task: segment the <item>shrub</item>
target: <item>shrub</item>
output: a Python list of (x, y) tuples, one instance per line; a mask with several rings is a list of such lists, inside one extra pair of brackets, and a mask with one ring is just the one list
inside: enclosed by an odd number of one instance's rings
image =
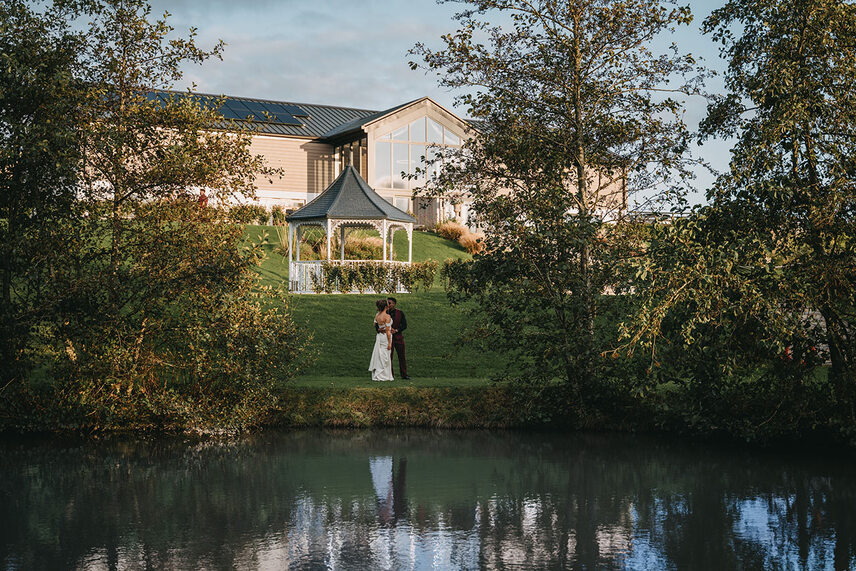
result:
[(267, 224), (269, 217), (268, 213), (264, 206), (255, 204), (240, 204), (230, 208), (229, 215), (232, 220), (239, 223), (246, 224), (258, 223), (262, 225)]
[(419, 287), (424, 287), (427, 293), (433, 285), (439, 265), (436, 261), (430, 260), (422, 263), (386, 265), (382, 262), (366, 263), (349, 262), (341, 263), (322, 262), (321, 273), (312, 277), (312, 288), (317, 293), (351, 292), (355, 290), (362, 293), (371, 288), (376, 293), (394, 293), (399, 285), (409, 292), (418, 291)]
[(281, 226), (286, 224), (286, 219), (285, 221), (286, 214), (284, 208), (278, 205), (271, 208), (271, 220), (273, 225)]
[(256, 220), (259, 225), (268, 225), (270, 221), (270, 215), (264, 206), (259, 206), (259, 210), (256, 211)]
[(468, 232), (467, 228), (461, 224), (456, 222), (448, 221), (438, 224), (435, 228), (435, 232), (444, 238), (454, 241), (458, 241), (463, 234)]
[(363, 260), (368, 259), (378, 259), (382, 257), (383, 245), (382, 239), (378, 237), (368, 236), (350, 236), (346, 239), (345, 246), (345, 250), (346, 256), (352, 259), (359, 259)]
[(472, 233), (467, 230), (458, 240), (461, 245), (472, 255), (482, 252), (484, 249), (484, 233)]
[(420, 282), (426, 292), (429, 292), (434, 283), (437, 272), (439, 266), (439, 262), (435, 260), (429, 260), (424, 262), (412, 264), (410, 267), (414, 275), (415, 291), (418, 291)]

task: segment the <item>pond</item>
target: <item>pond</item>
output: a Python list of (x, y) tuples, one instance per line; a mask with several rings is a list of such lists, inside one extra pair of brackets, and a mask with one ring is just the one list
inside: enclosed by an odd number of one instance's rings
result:
[(630, 435), (579, 434), (571, 435), (482, 431), (317, 431), (263, 433), (231, 438), (198, 437), (0, 438), (0, 566), (4, 569), (478, 569), (839, 569), (856, 568), (856, 460), (836, 453), (779, 452)]

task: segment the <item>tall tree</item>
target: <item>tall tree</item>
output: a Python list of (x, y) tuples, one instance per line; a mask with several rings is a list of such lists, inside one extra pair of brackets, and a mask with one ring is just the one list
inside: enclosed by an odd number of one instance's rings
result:
[[(194, 417), (202, 422), (250, 424), (275, 401), (269, 390), (272, 383), (292, 375), (301, 346), (284, 300), (279, 304), (259, 291), (255, 269), (262, 253), (258, 244), (243, 244), (243, 227), (233, 224), (223, 204), (232, 197), (252, 198), (257, 175), (274, 172), (250, 149), (252, 133), (243, 125), (224, 120), (217, 110), (220, 99), (168, 90), (182, 77), (182, 66), (220, 55), (220, 43), (207, 51), (195, 46), (193, 29), (187, 39), (176, 37), (165, 18), (154, 20), (146, 0), (88, 0), (78, 3), (81, 18), (89, 22), (84, 48), (79, 55), (88, 98), (79, 124), (83, 143), (83, 168), (79, 172), (79, 203), (86, 215), (76, 224), (62, 227), (64, 262), (53, 269), (52, 282), (56, 318), (45, 332), (45, 344), (54, 344), (52, 373), (67, 382), (58, 394), (73, 408), (92, 409), (87, 421), (96, 424), (148, 415)], [(215, 207), (201, 207), (196, 198), (203, 189)]]
[(705, 20), (705, 29), (721, 42), (728, 65), (725, 82), (730, 93), (713, 106), (704, 130), (709, 134), (738, 134), (738, 141), (732, 152), (731, 171), (721, 179), (712, 197), (715, 207), (744, 210), (748, 206), (749, 220), (762, 245), (781, 263), (781, 285), (769, 294), (785, 293), (797, 308), (821, 313), (834, 377), (840, 385), (847, 378), (852, 384), (856, 361), (856, 126), (856, 5), (840, 0), (732, 0)]
[(635, 325), (635, 334), (653, 340), (663, 333), (663, 323), (681, 314), (681, 337), (691, 345), (701, 330), (720, 329), (719, 339), (743, 340), (725, 347), (722, 358), (742, 360), (748, 367), (783, 372), (782, 359), (796, 367), (818, 364), (813, 347), (832, 362), (831, 375), (840, 404), (849, 403), (850, 422), (854, 417), (856, 336), (856, 99), (856, 5), (838, 0), (733, 0), (711, 14), (703, 28), (720, 42), (728, 65), (725, 77), (728, 93), (714, 101), (702, 126), (702, 136), (724, 135), (737, 136), (729, 171), (720, 177), (708, 195), (710, 203), (689, 220), (666, 230), (655, 243), (643, 274), (648, 280), (646, 308)]
[[(475, 222), (486, 232), (486, 254), (477, 257), (469, 269), (452, 272), (459, 292), (479, 298), (494, 345), (516, 354), (527, 378), (564, 378), (580, 397), (597, 377), (597, 355), (601, 349), (595, 328), (601, 294), (608, 288), (620, 288), (621, 225), (610, 224), (626, 209), (626, 192), (663, 190), (674, 175), (686, 175), (687, 130), (681, 119), (681, 95), (697, 93), (699, 76), (692, 56), (680, 54), (674, 45), (658, 54), (653, 47), (662, 36), (691, 21), (690, 9), (659, 0), (566, 2), (555, 0), (473, 0), (456, 16), (461, 28), (443, 37), (445, 48), (436, 52), (418, 44), (413, 51), (428, 69), (438, 71), (440, 85), (464, 91), (457, 99), (477, 122), (477, 136), (471, 137), (458, 155), (444, 157), (443, 171), (427, 190), (444, 196), (465, 191), (472, 196)], [(504, 22), (501, 26), (488, 22), (494, 16)]]
[(73, 214), (81, 156), (78, 123), (84, 92), (79, 76), (77, 54), (82, 45), (81, 38), (70, 31), (62, 11), (50, 8), (39, 14), (21, 0), (11, 0), (0, 4), (0, 364), (0, 379), (21, 375), (24, 369), (23, 352), (32, 328), (43, 314), (46, 279), (54, 246), (46, 229)]

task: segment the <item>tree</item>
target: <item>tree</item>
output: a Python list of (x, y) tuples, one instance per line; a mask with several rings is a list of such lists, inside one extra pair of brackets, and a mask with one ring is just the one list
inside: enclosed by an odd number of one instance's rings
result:
[(703, 27), (719, 41), (729, 66), (725, 75), (728, 92), (712, 103), (701, 134), (737, 136), (730, 167), (708, 194), (709, 206), (699, 209), (693, 218), (665, 231), (654, 245), (646, 268), (648, 300), (634, 331), (652, 340), (663, 334), (662, 322), (677, 313), (683, 315), (681, 336), (685, 343), (694, 341), (698, 331), (720, 329), (719, 338), (743, 339), (743, 343), (730, 346), (723, 358), (742, 360), (747, 366), (790, 376), (803, 375), (828, 357), (832, 364), (830, 374), (839, 405), (849, 404), (850, 423), (854, 417), (854, 359), (856, 355), (856, 190), (854, 142), (856, 135), (856, 7), (838, 0), (733, 0), (711, 14)]
[[(685, 175), (688, 133), (680, 118), (681, 104), (674, 96), (696, 93), (699, 79), (692, 56), (679, 54), (675, 45), (666, 53), (654, 54), (652, 46), (659, 35), (691, 21), (689, 9), (653, 0), (630, 2), (591, 0), (577, 2), (506, 0), (468, 1), (469, 8), (456, 15), (461, 29), (443, 37), (445, 48), (437, 52), (418, 44), (411, 53), (422, 57), (425, 66), (440, 73), (440, 85), (465, 91), (457, 99), (477, 122), (476, 133), (456, 156), (445, 156), (442, 173), (426, 191), (444, 195), (464, 191), (472, 195), (475, 221), (485, 231), (486, 253), (476, 257), (470, 268), (448, 271), (459, 294), (480, 299), (485, 328), (494, 346), (513, 353), (527, 378), (563, 378), (581, 398), (597, 378), (597, 356), (603, 344), (597, 340), (596, 321), (605, 289), (621, 289), (620, 263), (629, 246), (623, 226), (611, 223), (626, 209), (625, 192), (662, 190), (671, 177)], [(495, 14), (509, 21), (503, 26), (491, 26), (486, 15)]]
[(31, 330), (45, 314), (43, 300), (53, 246), (48, 228), (74, 215), (72, 204), (76, 198), (77, 178), (81, 159), (78, 120), (84, 89), (78, 79), (77, 53), (82, 40), (69, 30), (61, 10), (48, 9), (43, 13), (36, 13), (21, 0), (0, 3), (0, 364), (0, 379), (20, 378), (27, 366), (24, 352)]
[[(220, 55), (220, 43), (208, 52), (195, 46), (192, 29), (188, 39), (175, 38), (165, 19), (152, 21), (146, 0), (95, 0), (71, 4), (88, 23), (85, 46), (79, 51), (80, 73), (88, 97), (77, 116), (83, 164), (76, 172), (76, 203), (83, 216), (53, 228), (58, 244), (47, 290), (53, 318), (39, 330), (38, 342), (48, 356), (43, 364), (59, 382), (54, 397), (65, 410), (78, 412), (89, 426), (111, 426), (141, 422), (245, 425), (255, 422), (275, 401), (272, 384), (294, 375), (303, 346), (291, 319), (287, 301), (259, 287), (256, 267), (264, 254), (259, 244), (243, 244), (243, 226), (234, 224), (223, 204), (232, 196), (252, 198), (256, 176), (275, 173), (250, 151), (251, 132), (241, 125), (224, 120), (217, 112), (220, 99), (168, 91), (181, 76), (181, 64)], [(202, 189), (217, 206), (201, 207), (196, 197)]]

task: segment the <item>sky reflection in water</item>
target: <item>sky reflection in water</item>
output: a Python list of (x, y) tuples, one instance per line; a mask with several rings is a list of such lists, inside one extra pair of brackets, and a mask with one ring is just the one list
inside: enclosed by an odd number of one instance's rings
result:
[(189, 438), (74, 440), (3, 438), (0, 444), (0, 568), (133, 569), (139, 568), (348, 569), (596, 568), (601, 569), (856, 569), (856, 463), (853, 458), (791, 454), (619, 435), (564, 435), (416, 430), (392, 431), (266, 433), (233, 439)]

